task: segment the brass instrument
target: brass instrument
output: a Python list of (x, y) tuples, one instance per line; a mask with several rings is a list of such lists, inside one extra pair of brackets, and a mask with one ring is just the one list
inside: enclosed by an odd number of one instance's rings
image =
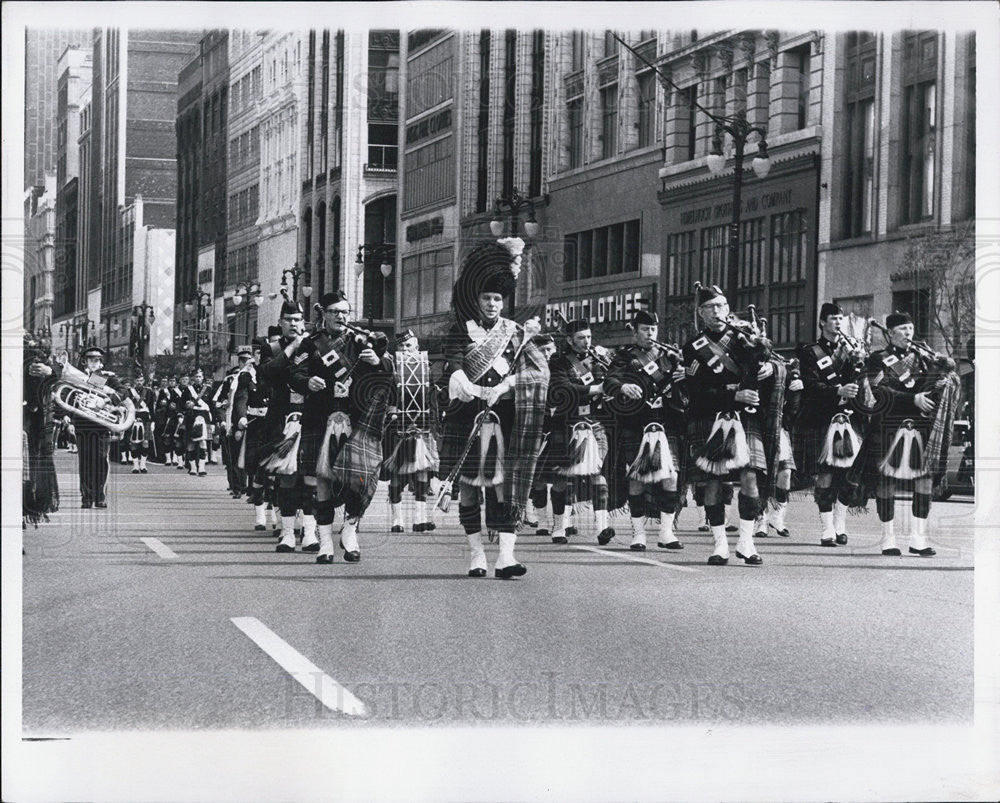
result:
[(102, 377), (89, 377), (83, 372), (66, 363), (62, 367), (62, 375), (53, 388), (53, 397), (56, 404), (67, 412), (98, 424), (119, 435), (131, 429), (135, 416), (134, 403), (128, 397), (115, 404), (112, 399), (117, 394), (105, 385)]

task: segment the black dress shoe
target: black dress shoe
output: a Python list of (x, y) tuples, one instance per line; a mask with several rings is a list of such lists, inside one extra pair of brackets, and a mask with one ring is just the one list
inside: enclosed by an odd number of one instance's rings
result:
[(423, 527), (424, 531), (432, 531), (436, 529), (436, 525), (432, 522), (424, 522)]
[(684, 549), (683, 543), (678, 540), (671, 542), (658, 542), (657, 545), (659, 548), (669, 550), (680, 550)]
[(137, 474), (139, 473), (139, 469), (135, 468), (133, 468), (131, 472), (133, 474)]
[(728, 558), (725, 558), (719, 555), (714, 554), (709, 557), (707, 561), (708, 565), (714, 565), (723, 566), (728, 564)]
[(339, 544), (342, 550), (344, 550), (344, 559), (346, 562), (353, 563), (359, 562), (361, 558), (361, 554), (359, 550), (347, 551), (344, 546), (341, 540)]
[(86, 509), (88, 509), (92, 507), (92, 503), (88, 501), (83, 501), (81, 504), (81, 508)]
[(837, 547), (837, 542), (832, 539), (821, 539), (820, 543), (821, 547)]
[(404, 528), (400, 525), (393, 525), (390, 530), (390, 532), (395, 533), (400, 533), (404, 532)]
[(106, 509), (108, 506), (106, 502), (104, 501), (98, 501), (100, 502), (95, 502), (94, 507), (100, 509)]
[(572, 536), (577, 535), (578, 532), (576, 526), (570, 526), (566, 528), (566, 536)]
[(316, 564), (332, 564), (334, 561), (334, 556), (331, 554), (321, 554), (316, 557)]
[(842, 545), (848, 545), (848, 534), (837, 534), (835, 538), (837, 544)]
[(553, 536), (551, 540), (553, 544), (567, 544), (569, 539), (565, 536)]
[(632, 551), (646, 551), (646, 545), (642, 543), (633, 543), (635, 544), (630, 544), (629, 549)]
[(538, 528), (536, 531), (536, 535), (542, 536), (546, 536), (550, 534), (548, 528)]
[(754, 539), (755, 538), (764, 538), (768, 537), (768, 532), (765, 530), (761, 530), (763, 531), (758, 531), (753, 534)]
[(698, 532), (706, 532), (704, 533), (710, 532), (711, 529), (709, 525), (700, 525), (698, 528)]
[(790, 532), (787, 528), (779, 529), (775, 528), (776, 532), (779, 537), (788, 538), (790, 537)]
[(517, 563), (510, 566), (495, 569), (495, 577), (503, 579), (510, 579), (523, 576), (527, 571), (526, 567), (519, 563)]
[(316, 543), (305, 546), (302, 547), (302, 552), (311, 553), (315, 553), (319, 551), (320, 547), (319, 543), (317, 541)]
[(901, 551), (897, 548), (890, 548), (888, 549), (883, 549), (880, 553), (884, 556), (901, 557)]
[(294, 547), (281, 543), (279, 543), (276, 547), (275, 551), (278, 553), (294, 553), (295, 551)]
[(725, 529), (727, 533), (731, 533), (739, 531), (738, 530), (738, 526), (734, 525), (726, 525)]
[(487, 571), (483, 568), (473, 568), (468, 571), (468, 576), (475, 578), (482, 578), (487, 576)]
[(257, 531), (262, 531), (266, 530), (266, 525), (259, 524), (254, 526), (254, 530)]
[(424, 525), (421, 523), (414, 523), (411, 528), (411, 532), (424, 532)]
[(743, 560), (748, 565), (762, 565), (763, 561), (761, 556), (757, 554), (746, 556), (738, 551), (734, 552), (738, 558)]
[(932, 547), (927, 547), (923, 549), (917, 549), (913, 547), (909, 547), (908, 552), (913, 555), (924, 557), (930, 557), (936, 555), (936, 551)]
[(599, 533), (597, 539), (599, 544), (603, 546), (608, 544), (615, 536), (615, 530), (611, 527), (607, 527)]
[(146, 468), (143, 468), (139, 470), (141, 474), (147, 474), (148, 472)]

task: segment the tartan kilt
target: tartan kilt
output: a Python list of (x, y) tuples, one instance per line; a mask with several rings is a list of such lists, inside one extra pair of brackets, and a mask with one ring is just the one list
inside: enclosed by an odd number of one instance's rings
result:
[(325, 432), (325, 421), (319, 425), (302, 426), (298, 447), (297, 462), (297, 475), (315, 477), (318, 458)]
[[(554, 479), (546, 479), (545, 482), (550, 483), (560, 479), (567, 479), (566, 475), (562, 472), (569, 467), (571, 457), (569, 451), (572, 435), (573, 424), (567, 424), (555, 423), (552, 427), (546, 447), (536, 469), (536, 483), (540, 482), (539, 477), (543, 458), (548, 465)], [(598, 421), (591, 421), (594, 437), (597, 444), (602, 466), (608, 455), (608, 439), (603, 424)]]
[(551, 484), (565, 478), (558, 473), (557, 469), (565, 464), (565, 454), (568, 443), (565, 432), (561, 427), (553, 427), (549, 432), (549, 437), (536, 463), (533, 484), (537, 486)]
[[(393, 426), (386, 429), (382, 442), (382, 450), (385, 461), (382, 465), (379, 480), (388, 482), (394, 478), (407, 480), (418, 472), (408, 471), (404, 473), (403, 469), (407, 461), (408, 443), (400, 443), (402, 434), (399, 428)], [(437, 475), (438, 469), (434, 464), (439, 462), (437, 441), (430, 430), (421, 430), (419, 435), (415, 436), (409, 435), (408, 439), (415, 437), (422, 439), (429, 456), (431, 467), (425, 470), (428, 477)], [(396, 450), (395, 456), (389, 459), (391, 454)]]
[[(732, 470), (727, 476), (710, 475), (697, 466), (697, 459), (701, 454), (714, 426), (715, 416), (711, 418), (693, 418), (688, 421), (686, 452), (687, 474), (686, 481), (694, 483), (701, 483), (711, 480), (719, 479), (730, 482), (738, 482), (740, 470)], [(750, 456), (748, 467), (766, 473), (768, 469), (761, 423), (757, 414), (753, 416), (741, 416), (740, 420), (746, 434), (748, 451)]]
[[(462, 404), (454, 413), (449, 413), (442, 428), (441, 440), (439, 446), (439, 476), (446, 477), (453, 471), (460, 458), (475, 424), (475, 419), (481, 406), (478, 400)], [(505, 445), (505, 453), (509, 451), (515, 416), (514, 399), (505, 399), (496, 403), (491, 409), (498, 416)], [(473, 479), (478, 475), (479, 457), (477, 444), (474, 443), (462, 467), (462, 471), (457, 479)]]
[(238, 466), (239, 456), (243, 456), (243, 468), (248, 478), (252, 478), (257, 472), (261, 460), (269, 453), (266, 449), (265, 434), (263, 426), (256, 421), (252, 420), (248, 423), (240, 442), (234, 442), (236, 453), (234, 467)]
[[(866, 431), (861, 451), (851, 470), (855, 477), (860, 474), (865, 484), (873, 488), (877, 485), (883, 475), (880, 465), (886, 457), (896, 435), (906, 419), (893, 417), (871, 424)], [(922, 417), (913, 417), (914, 427), (920, 434), (925, 450), (933, 422)], [(909, 488), (911, 480), (894, 480), (900, 488)]]
[[(382, 439), (381, 420), (383, 416), (366, 416), (354, 427), (351, 435), (335, 457), (331, 469), (335, 495), (356, 494), (359, 498), (362, 511), (367, 508), (377, 489), (379, 465), (382, 459)], [(317, 443), (321, 442), (326, 428), (319, 433)], [(373, 418), (379, 419), (379, 427), (372, 426)]]

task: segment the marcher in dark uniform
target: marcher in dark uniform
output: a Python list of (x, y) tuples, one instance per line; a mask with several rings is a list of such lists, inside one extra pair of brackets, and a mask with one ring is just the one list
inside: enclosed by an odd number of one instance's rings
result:
[(786, 376), (785, 399), (777, 460), (778, 465), (773, 494), (773, 499), (770, 504), (762, 503), (762, 510), (755, 523), (754, 537), (768, 537), (769, 529), (773, 529), (781, 537), (790, 537), (791, 533), (786, 525), (786, 516), (793, 473), (797, 470), (792, 443), (794, 427), (799, 415), (804, 385), (801, 378), (800, 362), (796, 357), (786, 362), (787, 371)]
[(188, 467), (190, 476), (207, 476), (206, 461), (210, 447), (210, 430), (211, 412), (206, 395), (207, 390), (201, 369), (196, 369), (191, 375), (190, 380), (183, 391), (184, 407), (182, 426), (185, 445), (185, 463)]
[(153, 434), (152, 429), (153, 425), (152, 416), (147, 401), (147, 396), (143, 391), (142, 384), (137, 382), (136, 386), (129, 388), (127, 392), (132, 400), (135, 408), (135, 417), (132, 427), (124, 436), (133, 465), (132, 473), (148, 473), (146, 465)]
[[(81, 499), (83, 508), (107, 508), (106, 486), (109, 469), (109, 453), (111, 433), (108, 428), (82, 416), (74, 415), (72, 420), (77, 433)], [(104, 351), (97, 346), (87, 347), (83, 354), (84, 370), (90, 381), (110, 388), (112, 392), (110, 402), (116, 405), (121, 403), (121, 386), (118, 379), (112, 372), (103, 370)]]
[(233, 435), (233, 458), (236, 468), (242, 472), (246, 482), (248, 495), (255, 511), (255, 530), (266, 530), (265, 473), (258, 467), (267, 441), (264, 424), (268, 409), (269, 392), (260, 375), (259, 367), (262, 351), (268, 348), (266, 339), (253, 341), (249, 348), (251, 352), (251, 359), (241, 367), (236, 376), (236, 386), (232, 409)]
[(53, 458), (52, 387), (62, 374), (62, 366), (58, 363), (50, 363), (50, 346), (45, 339), (26, 333), (23, 342), (23, 409), (22, 432), (23, 462), (22, 525), (37, 524), (59, 509), (59, 490)]
[(815, 480), (814, 497), (820, 514), (821, 526), (820, 544), (825, 547), (848, 544), (846, 518), (851, 502), (852, 487), (847, 481), (847, 473), (859, 453), (867, 418), (864, 411), (872, 408), (873, 401), (865, 373), (866, 354), (860, 344), (852, 345), (842, 337), (843, 313), (838, 305), (826, 301), (821, 307), (819, 321), (821, 332), (816, 342), (798, 347), (803, 386), (802, 405), (795, 432), (795, 460), (799, 475), (799, 486), (806, 487)]
[[(483, 493), (487, 493), (487, 526), (497, 530), (500, 548), (494, 575), (506, 579), (522, 576), (528, 571), (514, 556), (516, 537), (527, 503), (542, 442), (549, 378), (547, 361), (530, 339), (540, 331), (540, 324), (533, 318), (523, 328), (501, 315), (505, 298), (514, 292), (524, 243), (517, 237), (479, 245), (466, 256), (453, 290), (452, 309), (456, 317), (445, 338), (444, 352), (451, 404), (445, 421), (441, 449), (441, 471), (459, 482), (459, 519), (467, 534), (472, 557), (468, 576), (485, 578), (487, 566), (481, 535)], [(461, 456), (471, 442), (471, 449), (463, 463)], [(446, 485), (441, 493), (452, 490)]]
[(219, 382), (212, 395), (211, 404), (213, 421), (218, 437), (221, 453), (230, 492), (236, 498), (240, 497), (247, 487), (247, 478), (237, 465), (237, 461), (239, 445), (234, 442), (233, 402), (236, 391), (238, 374), (251, 361), (252, 351), (250, 344), (243, 344), (236, 349), (238, 366), (228, 370), (226, 376)]
[(888, 343), (885, 349), (872, 353), (865, 369), (875, 397), (875, 406), (859, 456), (849, 474), (849, 480), (860, 486), (862, 499), (876, 498), (877, 512), (882, 525), (881, 553), (887, 556), (899, 556), (894, 529), (894, 510), (897, 487), (913, 485), (912, 512), (908, 552), (925, 558), (937, 553), (929, 544), (927, 526), (933, 489), (945, 476), (955, 414), (960, 396), (960, 382), (951, 360), (913, 343), (914, 326), (909, 314), (896, 312), (887, 316)]
[(550, 380), (548, 402), (552, 413), (546, 453), (556, 475), (551, 492), (556, 521), (552, 534), (552, 543), (568, 543), (570, 516), (566, 511), (567, 491), (572, 485), (572, 499), (576, 501), (591, 501), (594, 510), (599, 539), (608, 537), (608, 484), (603, 472), (608, 450), (607, 436), (600, 415), (606, 367), (610, 363), (611, 355), (592, 347), (592, 334), (589, 322), (585, 320), (569, 321), (564, 330), (565, 340), (564, 347), (549, 359)]
[(300, 354), (300, 347), (306, 340), (302, 307), (296, 302), (286, 300), (281, 307), (280, 323), (282, 334), (275, 342), (270, 343), (270, 353), (261, 368), (261, 373), (270, 391), (268, 410), (264, 422), (264, 429), (270, 441), (261, 460), (262, 469), (274, 475), (274, 496), (281, 513), (281, 535), (276, 552), (295, 552), (295, 523), (297, 510), (303, 510), (303, 528), (302, 551), (307, 552), (318, 552), (320, 547), (316, 533), (317, 523), (313, 513), (314, 487), (304, 484), (298, 462), (304, 394), (291, 388), (293, 358), (305, 362), (309, 355)]
[(179, 454), (174, 435), (177, 423), (176, 419), (178, 412), (181, 398), (177, 383), (176, 377), (172, 375), (167, 378), (165, 383), (158, 393), (156, 399), (155, 430), (159, 435), (161, 447), (160, 451), (164, 458), (164, 465), (169, 466), (176, 465), (176, 456)]
[(727, 565), (729, 556), (722, 491), (723, 482), (739, 479), (739, 536), (735, 554), (750, 566), (764, 563), (756, 549), (753, 537), (755, 521), (761, 510), (761, 497), (768, 498), (773, 492), (777, 472), (786, 379), (785, 365), (771, 357), (766, 343), (743, 322), (730, 320), (729, 304), (718, 286), (696, 287), (696, 305), (704, 326), (682, 349), (690, 400), (688, 426), (688, 468), (693, 482), (705, 481), (705, 507), (715, 544), (708, 565)]
[[(613, 475), (618, 499), (627, 491), (632, 527), (631, 550), (640, 551), (646, 550), (645, 519), (659, 517), (658, 547), (676, 551), (684, 547), (673, 532), (674, 517), (679, 501), (678, 488), (682, 486), (685, 415), (681, 384), (687, 381), (677, 353), (670, 352), (654, 343), (658, 336), (658, 316), (640, 309), (631, 321), (634, 343), (621, 347), (615, 354), (604, 382), (604, 391), (610, 398), (608, 405), (617, 422), (618, 438)], [(614, 535), (613, 531), (599, 536), (599, 542), (606, 545)]]
[(370, 339), (345, 329), (352, 309), (343, 291), (327, 292), (319, 299), (323, 317), (322, 327), (303, 343), (294, 359), (290, 384), (293, 391), (303, 396), (298, 467), (307, 486), (316, 490), (316, 521), (319, 532), (318, 563), (333, 563), (332, 525), (337, 507), (345, 506), (345, 522), (339, 542), (346, 562), (360, 561), (357, 526), (376, 491), (382, 457), (381, 442), (388, 406), (394, 391), (393, 359), (387, 354), (388, 341), (384, 334)]

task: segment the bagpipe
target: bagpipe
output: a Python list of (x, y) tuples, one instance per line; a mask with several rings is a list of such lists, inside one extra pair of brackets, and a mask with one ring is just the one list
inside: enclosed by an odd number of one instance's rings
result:
[[(922, 341), (910, 340), (907, 344), (907, 353), (914, 353), (923, 365), (919, 376), (913, 377), (914, 383), (907, 389), (915, 393), (926, 393), (936, 405), (940, 399), (943, 388), (957, 377), (957, 364), (953, 359), (932, 349), (929, 345)], [(869, 325), (881, 332), (887, 343), (890, 342), (890, 331), (875, 319), (869, 319)], [(924, 417), (930, 417), (932, 413), (925, 413)]]
[[(749, 304), (747, 308), (749, 319), (742, 319), (732, 312), (726, 322), (727, 330), (732, 333), (735, 346), (733, 356), (742, 373), (739, 388), (743, 390), (758, 390), (758, 373), (763, 365), (773, 359), (781, 363), (787, 362), (782, 356), (773, 350), (772, 344), (767, 335), (767, 321), (758, 317), (755, 305)], [(744, 409), (749, 416), (755, 414), (757, 409), (755, 405), (745, 404)]]

